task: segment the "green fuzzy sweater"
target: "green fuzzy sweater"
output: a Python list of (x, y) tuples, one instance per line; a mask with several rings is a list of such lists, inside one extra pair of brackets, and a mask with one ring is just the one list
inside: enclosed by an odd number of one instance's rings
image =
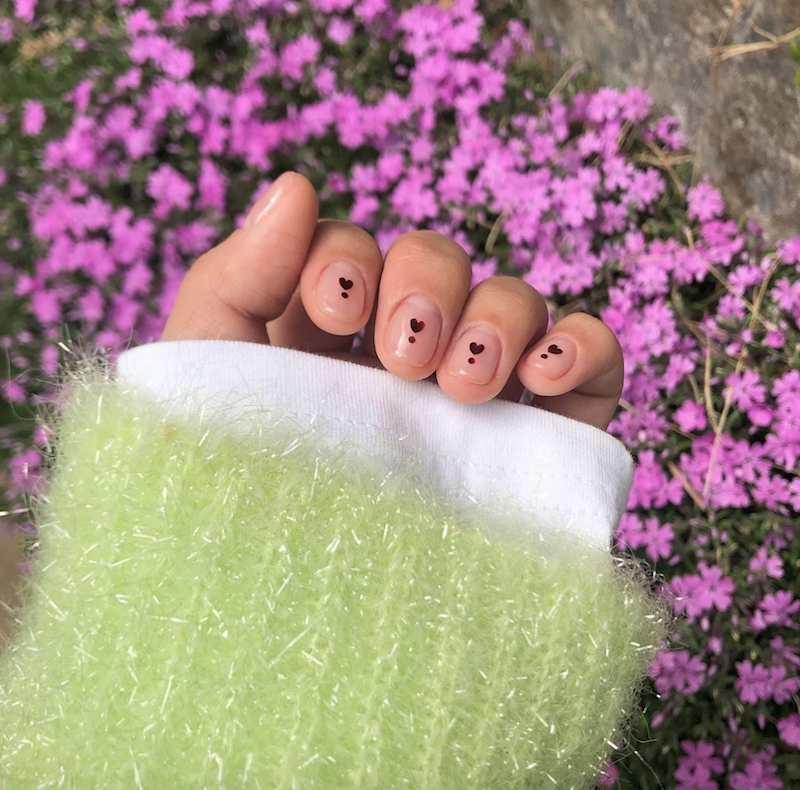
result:
[(212, 420), (179, 421), (90, 367), (75, 378), (60, 421), (49, 491), (37, 503), (40, 540), (15, 640), (0, 660), (0, 787), (4, 790), (258, 788), (262, 790), (574, 790), (591, 787), (636, 702), (636, 691), (665, 632), (665, 613), (648, 591), (636, 566), (563, 536), (526, 541), (489, 538), (478, 514), (468, 525), (423, 485), (419, 475), (348, 463), (340, 453), (319, 450), (275, 425), (265, 427), (257, 442), (233, 437)]

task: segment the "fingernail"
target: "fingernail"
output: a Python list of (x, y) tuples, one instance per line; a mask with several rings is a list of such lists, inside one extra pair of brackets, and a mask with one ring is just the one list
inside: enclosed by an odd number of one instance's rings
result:
[(543, 375), (551, 379), (557, 379), (564, 375), (572, 368), (577, 357), (577, 347), (573, 339), (564, 335), (556, 335), (546, 339), (533, 349), (526, 360), (526, 364)]
[(359, 269), (353, 264), (347, 261), (338, 261), (331, 264), (324, 270), (319, 279), (316, 294), (320, 309), (327, 314), (342, 320), (351, 321), (360, 317), (363, 312), (366, 293), (366, 286)]
[(274, 181), (270, 187), (258, 200), (251, 210), (246, 219), (243, 228), (248, 229), (259, 223), (262, 219), (270, 214), (284, 194), (286, 186), (290, 181), (294, 171), (287, 171)]
[(442, 322), (441, 314), (432, 299), (419, 295), (414, 295), (404, 300), (396, 310), (387, 328), (385, 336), (385, 344), (390, 353), (405, 363), (421, 367), (429, 364), (437, 348)]
[(501, 350), (501, 344), (498, 336), (493, 330), (476, 327), (468, 330), (460, 337), (446, 366), (447, 373), (453, 376), (460, 377), (471, 383), (479, 385), (487, 384), (495, 375), (500, 358)]

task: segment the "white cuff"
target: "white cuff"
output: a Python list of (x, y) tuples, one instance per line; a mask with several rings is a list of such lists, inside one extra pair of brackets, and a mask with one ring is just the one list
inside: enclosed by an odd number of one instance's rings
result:
[(621, 441), (593, 426), (534, 407), (497, 400), (470, 406), (450, 399), (436, 384), (426, 381), (408, 382), (380, 369), (290, 349), (233, 341), (206, 340), (158, 342), (123, 352), (117, 362), (118, 381), (166, 407), (168, 403), (187, 414), (218, 415), (234, 433), (250, 433), (255, 421), (272, 412), (301, 433), (313, 432), (321, 445), (336, 446), (343, 439), (364, 456), (378, 456), (390, 465), (414, 460), (422, 466), (434, 491), (465, 508), (478, 508), (501, 515), (517, 514), (530, 521), (529, 527), (572, 532), (590, 545), (607, 550), (627, 501), (633, 473), (633, 459)]

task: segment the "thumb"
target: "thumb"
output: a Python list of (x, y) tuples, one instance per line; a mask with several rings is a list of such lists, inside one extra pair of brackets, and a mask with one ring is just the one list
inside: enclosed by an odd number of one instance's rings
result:
[(292, 170), (280, 176), (254, 205), (243, 227), (198, 259), (185, 276), (161, 338), (165, 340), (194, 339), (224, 339), (268, 343), (266, 324), (283, 314), (298, 285), (317, 223), (319, 207), (316, 191), (308, 179)]

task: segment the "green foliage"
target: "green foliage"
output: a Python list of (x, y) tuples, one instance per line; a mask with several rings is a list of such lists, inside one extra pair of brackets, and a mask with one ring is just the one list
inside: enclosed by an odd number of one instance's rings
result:
[[(793, 59), (800, 64), (800, 34), (793, 42), (792, 40), (790, 47)], [(800, 89), (800, 67), (798, 67), (795, 80), (797, 85)]]

